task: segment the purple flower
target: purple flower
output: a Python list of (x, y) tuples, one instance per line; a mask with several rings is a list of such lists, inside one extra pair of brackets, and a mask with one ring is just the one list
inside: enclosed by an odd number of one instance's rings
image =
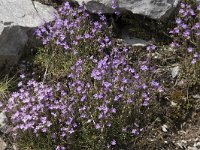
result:
[(138, 135), (138, 131), (136, 129), (132, 129), (131, 133), (134, 135)]
[(101, 112), (98, 117), (98, 119), (100, 119), (104, 116), (103, 115)]
[(110, 41), (108, 37), (106, 36), (104, 39), (105, 42), (108, 43)]
[(114, 140), (112, 140), (111, 142), (111, 146), (112, 144), (113, 146), (116, 145), (116, 141)]
[(146, 65), (142, 65), (141, 67), (140, 65), (140, 69), (144, 71), (149, 69), (148, 68)]
[(190, 54), (193, 50), (193, 48), (189, 47), (188, 49), (187, 47), (187, 50)]
[(132, 99), (128, 99), (127, 102), (128, 103), (132, 103), (134, 101)]
[(21, 80), (18, 84), (18, 87), (21, 87), (23, 85)]
[(193, 64), (195, 64), (197, 61), (195, 58), (190, 62)]
[(190, 30), (187, 30), (183, 32), (183, 37), (189, 37), (190, 33)]
[(174, 32), (177, 33), (181, 32), (180, 31), (179, 28), (175, 27), (177, 28), (174, 28)]
[(71, 134), (75, 132), (73, 128), (71, 128), (68, 132)]
[(189, 26), (188, 25), (183, 23), (182, 25), (181, 23), (181, 27), (184, 29), (185, 29)]
[(101, 128), (100, 124), (96, 124), (95, 127), (96, 129), (100, 129)]
[(189, 9), (189, 13), (193, 16), (195, 16), (195, 14), (193, 10), (191, 9)]
[(90, 38), (90, 35), (87, 33), (84, 35), (86, 39)]
[(114, 108), (112, 108), (111, 111), (112, 113), (116, 113), (116, 109)]
[(85, 94), (81, 99), (81, 102), (83, 102), (86, 98)]
[(195, 30), (200, 28), (200, 23), (195, 23), (197, 24), (193, 25), (192, 29), (194, 29)]
[(196, 51), (194, 54), (194, 58), (198, 58), (198, 53)]
[(182, 22), (183, 21), (179, 18), (177, 18), (176, 21), (177, 24), (181, 24)]
[(139, 79), (140, 76), (137, 74), (135, 74), (134, 77), (135, 79)]
[(110, 88), (108, 87), (112, 86), (112, 84), (108, 82), (105, 82), (103, 81), (102, 85), (106, 87), (106, 88)]
[(21, 79), (24, 79), (25, 77), (24, 73), (23, 75), (22, 73), (20, 76)]
[(200, 12), (200, 5), (198, 5), (197, 7), (197, 11), (198, 9)]

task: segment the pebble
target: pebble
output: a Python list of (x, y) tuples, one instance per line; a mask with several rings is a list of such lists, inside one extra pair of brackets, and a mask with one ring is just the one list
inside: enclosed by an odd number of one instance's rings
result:
[(0, 137), (0, 150), (5, 150), (7, 146), (7, 145)]

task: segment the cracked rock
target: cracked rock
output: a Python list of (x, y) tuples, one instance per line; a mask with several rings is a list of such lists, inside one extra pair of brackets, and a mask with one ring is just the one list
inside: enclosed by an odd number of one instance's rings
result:
[[(164, 20), (169, 18), (175, 11), (180, 0), (118, 0), (116, 5), (118, 6), (120, 12), (121, 11), (130, 11), (134, 14), (138, 14), (142, 15), (147, 16), (153, 19), (159, 20), (163, 19)], [(83, 4), (81, 3), (84, 2), (88, 11), (95, 13), (101, 12), (107, 14), (111, 14), (115, 12), (114, 8), (113, 10), (112, 7), (112, 0), (76, 0), (79, 4)]]
[(34, 2), (31, 0), (0, 0), (0, 68), (11, 65), (16, 64), (20, 57), (20, 56), (24, 50), (24, 48), (28, 41), (33, 35), (28, 35), (27, 32), (34, 29), (35, 28), (42, 24), (43, 19), (47, 22), (53, 21), (54, 20), (53, 16), (53, 12), (57, 11), (52, 7), (41, 4), (38, 2)]

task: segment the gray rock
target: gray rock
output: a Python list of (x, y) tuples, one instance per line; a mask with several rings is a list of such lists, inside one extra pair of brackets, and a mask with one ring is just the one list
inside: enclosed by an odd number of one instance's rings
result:
[(126, 44), (136, 47), (143, 47), (147, 46), (148, 42), (142, 39), (137, 38), (128, 36), (122, 36), (122, 38)]
[(132, 38), (126, 37), (128, 38), (124, 38), (124, 39), (126, 43), (131, 45), (135, 47), (143, 47), (147, 46), (148, 42), (142, 39), (136, 38), (132, 37), (134, 38)]
[(188, 146), (188, 150), (200, 150), (196, 147), (192, 147)]
[(5, 150), (7, 148), (7, 144), (0, 138), (0, 150)]
[[(119, 11), (125, 10), (129, 10), (130, 11), (134, 14), (139, 14), (150, 17), (150, 18), (159, 20), (162, 19), (166, 19), (173, 13), (177, 6), (180, 1), (181, 0), (115, 0), (119, 3), (118, 4)], [(87, 10), (91, 12), (95, 12), (96, 13), (101, 11), (103, 13), (113, 13), (114, 11), (112, 8), (112, 0), (75, 0), (80, 4), (82, 4), (84, 2), (86, 5)]]
[(7, 118), (5, 114), (2, 112), (0, 114), (0, 130), (4, 129), (6, 126), (6, 122)]
[(16, 64), (26, 44), (30, 37), (27, 34), (27, 32), (42, 24), (43, 20), (43, 18), (46, 22), (53, 21), (53, 12), (57, 11), (52, 7), (40, 4), (41, 3), (37, 2), (32, 3), (32, 0), (0, 0), (0, 68), (4, 65), (11, 65)]
[(130, 45), (136, 47), (144, 47), (148, 45), (149, 43), (149, 42), (143, 39), (130, 36), (129, 33), (130, 26), (124, 26), (121, 30), (122, 35), (119, 37), (128, 45)]
[(176, 66), (172, 68), (172, 74), (171, 72), (172, 78), (174, 78), (178, 76), (180, 71), (180, 68), (177, 64)]

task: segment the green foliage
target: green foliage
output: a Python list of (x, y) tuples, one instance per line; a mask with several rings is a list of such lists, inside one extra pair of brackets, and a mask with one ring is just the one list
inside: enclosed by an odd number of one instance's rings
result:
[(37, 64), (40, 69), (44, 71), (42, 72), (46, 72), (46, 76), (50, 77), (52, 76), (56, 78), (58, 78), (63, 77), (72, 65), (74, 63), (74, 59), (76, 59), (77, 58), (73, 58), (73, 55), (69, 56), (65, 54), (65, 53), (61, 51), (57, 51), (56, 53), (52, 51), (53, 52), (49, 54), (49, 50), (46, 48), (39, 48), (37, 51), (37, 53), (34, 60), (34, 63)]
[(9, 90), (13, 83), (11, 82), (13, 82), (13, 78), (9, 78), (7, 74), (6, 76), (1, 79), (0, 82), (0, 98), (6, 97), (9, 92)]

